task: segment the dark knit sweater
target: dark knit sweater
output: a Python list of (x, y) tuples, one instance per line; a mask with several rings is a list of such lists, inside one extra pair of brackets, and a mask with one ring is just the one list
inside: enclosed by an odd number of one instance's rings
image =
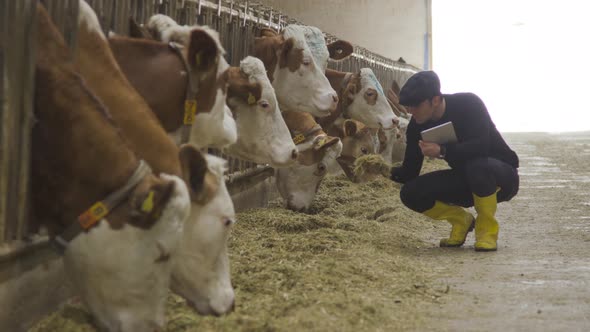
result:
[(445, 160), (451, 168), (461, 170), (466, 161), (476, 158), (489, 157), (498, 159), (518, 169), (519, 163), (518, 156), (506, 143), (496, 128), (482, 100), (473, 93), (458, 93), (457, 94), (443, 95), (446, 103), (445, 111), (442, 117), (435, 121), (428, 121), (423, 124), (417, 124), (413, 118), (410, 122), (406, 131), (407, 145), (403, 165), (393, 169), (391, 179), (397, 182), (403, 183), (418, 176), (421, 169), (424, 157), (418, 144), (421, 139), (420, 131), (431, 128), (449, 121), (453, 123), (458, 143), (445, 144), (446, 152)]

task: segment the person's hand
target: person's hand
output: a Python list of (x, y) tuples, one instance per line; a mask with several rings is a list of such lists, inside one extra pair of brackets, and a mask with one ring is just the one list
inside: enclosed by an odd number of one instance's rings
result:
[(419, 147), (421, 148), (423, 156), (434, 158), (438, 158), (440, 154), (440, 145), (436, 143), (431, 142), (427, 142), (420, 140), (419, 143)]

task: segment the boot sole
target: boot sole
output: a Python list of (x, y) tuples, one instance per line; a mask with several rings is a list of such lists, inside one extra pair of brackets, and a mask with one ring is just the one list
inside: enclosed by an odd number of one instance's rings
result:
[(488, 252), (497, 251), (497, 248), (490, 248), (492, 249), (484, 248), (475, 248), (475, 251), (480, 252)]
[(440, 248), (441, 247), (448, 248), (461, 247), (465, 243), (467, 235), (474, 230), (475, 224), (475, 219), (476, 218), (472, 217), (472, 221), (470, 226), (464, 237), (463, 241), (459, 244), (445, 244), (439, 243)]

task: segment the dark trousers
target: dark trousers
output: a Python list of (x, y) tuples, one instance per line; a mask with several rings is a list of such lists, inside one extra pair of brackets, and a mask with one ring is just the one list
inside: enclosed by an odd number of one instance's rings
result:
[(519, 178), (517, 170), (510, 165), (494, 158), (479, 158), (468, 161), (463, 169), (440, 170), (425, 174), (405, 183), (400, 192), (400, 198), (407, 207), (417, 212), (425, 212), (434, 206), (436, 200), (449, 204), (470, 207), (474, 205), (473, 194), (483, 198), (494, 193), (497, 187), (501, 187), (496, 197), (498, 202), (509, 201), (517, 194), (519, 186)]

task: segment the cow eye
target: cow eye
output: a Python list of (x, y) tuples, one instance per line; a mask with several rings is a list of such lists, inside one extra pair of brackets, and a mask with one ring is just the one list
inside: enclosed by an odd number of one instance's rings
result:
[(367, 148), (365, 147), (361, 147), (361, 152), (364, 154), (368, 154), (369, 152)]
[(261, 107), (265, 109), (268, 109), (270, 106), (269, 102), (265, 100), (263, 100), (259, 101), (260, 108)]
[(226, 217), (225, 217), (223, 218), (222, 219), (222, 224), (227, 227), (228, 227), (234, 224), (235, 223), (234, 219)]
[(311, 60), (309, 59), (303, 59), (303, 65), (308, 66), (311, 64)]
[(317, 166), (317, 168), (315, 172), (314, 173), (315, 176), (324, 176), (326, 174), (327, 170), (326, 165), (324, 163), (320, 162)]
[(372, 97), (374, 94), (375, 93), (371, 91), (367, 91), (366, 94), (367, 97)]

